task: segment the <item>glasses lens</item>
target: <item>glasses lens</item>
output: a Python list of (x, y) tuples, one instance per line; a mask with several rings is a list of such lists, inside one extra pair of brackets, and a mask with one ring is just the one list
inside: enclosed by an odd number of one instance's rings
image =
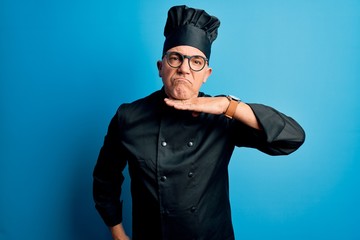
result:
[(171, 67), (175, 67), (175, 68), (180, 66), (181, 65), (183, 61), (183, 57), (179, 53), (173, 52), (171, 52), (166, 54), (167, 58), (167, 60), (169, 64)]
[(206, 61), (203, 57), (199, 56), (192, 56), (189, 61), (191, 69), (193, 69), (195, 71), (199, 71), (203, 69), (205, 65)]
[(189, 56), (183, 55), (179, 53), (175, 52), (167, 52), (166, 54), (166, 58), (169, 65), (174, 68), (177, 68), (181, 66), (184, 60), (184, 58), (187, 58), (189, 61), (189, 67), (194, 71), (200, 71), (205, 67), (207, 59), (204, 58), (204, 57), (196, 55), (194, 56)]

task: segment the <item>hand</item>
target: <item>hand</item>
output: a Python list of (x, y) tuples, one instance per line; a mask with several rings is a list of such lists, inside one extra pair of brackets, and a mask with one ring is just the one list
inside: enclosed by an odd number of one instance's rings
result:
[(226, 110), (229, 104), (229, 100), (225, 97), (198, 97), (193, 99), (185, 100), (177, 100), (166, 98), (164, 100), (167, 105), (179, 110), (184, 110), (193, 111), (193, 115), (196, 116), (201, 112), (218, 115), (223, 114)]
[(130, 239), (126, 234), (124, 229), (121, 223), (112, 227), (110, 227), (110, 230), (112, 234), (113, 239), (116, 240), (130, 240)]
[[(193, 116), (198, 116), (200, 112), (219, 115), (225, 113), (229, 105), (229, 100), (225, 97), (197, 97), (197, 98), (185, 100), (177, 100), (165, 98), (164, 100), (167, 105), (179, 110), (186, 110), (193, 111)], [(249, 126), (255, 129), (262, 130), (262, 127), (259, 123), (254, 113), (249, 105), (242, 102), (240, 102), (237, 107), (237, 109), (234, 114), (233, 119), (240, 121)]]

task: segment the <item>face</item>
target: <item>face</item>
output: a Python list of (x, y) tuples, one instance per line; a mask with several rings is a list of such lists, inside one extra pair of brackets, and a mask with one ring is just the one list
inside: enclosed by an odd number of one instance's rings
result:
[[(157, 62), (157, 66), (159, 71), (159, 74), (162, 79), (165, 91), (168, 97), (174, 99), (182, 100), (186, 100), (197, 97), (202, 84), (206, 82), (207, 78), (211, 75), (212, 69), (206, 65), (202, 70), (197, 72), (190, 69), (188, 62), (189, 59), (185, 58), (183, 64), (177, 68), (172, 67), (167, 63), (166, 56), (162, 60)], [(196, 48), (189, 46), (178, 46), (168, 50), (168, 52), (178, 52), (184, 55), (191, 56), (196, 55), (205, 56), (201, 51)]]

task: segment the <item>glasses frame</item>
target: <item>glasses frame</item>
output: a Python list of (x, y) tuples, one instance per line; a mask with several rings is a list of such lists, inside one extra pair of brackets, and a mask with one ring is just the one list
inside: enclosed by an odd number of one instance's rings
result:
[[(169, 66), (173, 68), (179, 68), (184, 62), (185, 58), (189, 59), (188, 60), (188, 62), (189, 68), (193, 71), (198, 72), (204, 69), (204, 68), (208, 62), (208, 59), (204, 57), (199, 55), (195, 55), (191, 56), (185, 55), (175, 51), (169, 51), (171, 52), (166, 52), (164, 55), (166, 59)], [(203, 59), (204, 59), (204, 65), (198, 70), (196, 70), (192, 68), (190, 63), (192, 58), (194, 58), (195, 57), (199, 57)], [(179, 66), (174, 66), (170, 64), (169, 58), (170, 54), (178, 54), (181, 58), (181, 62)]]

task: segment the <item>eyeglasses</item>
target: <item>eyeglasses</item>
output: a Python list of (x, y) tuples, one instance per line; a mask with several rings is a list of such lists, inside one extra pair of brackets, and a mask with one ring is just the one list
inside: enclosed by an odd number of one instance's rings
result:
[(176, 52), (166, 52), (165, 55), (167, 62), (171, 67), (176, 68), (180, 67), (183, 63), (185, 58), (187, 58), (190, 69), (197, 72), (197, 71), (201, 71), (205, 66), (208, 59), (204, 57), (198, 55), (190, 56), (184, 55), (180, 53)]

